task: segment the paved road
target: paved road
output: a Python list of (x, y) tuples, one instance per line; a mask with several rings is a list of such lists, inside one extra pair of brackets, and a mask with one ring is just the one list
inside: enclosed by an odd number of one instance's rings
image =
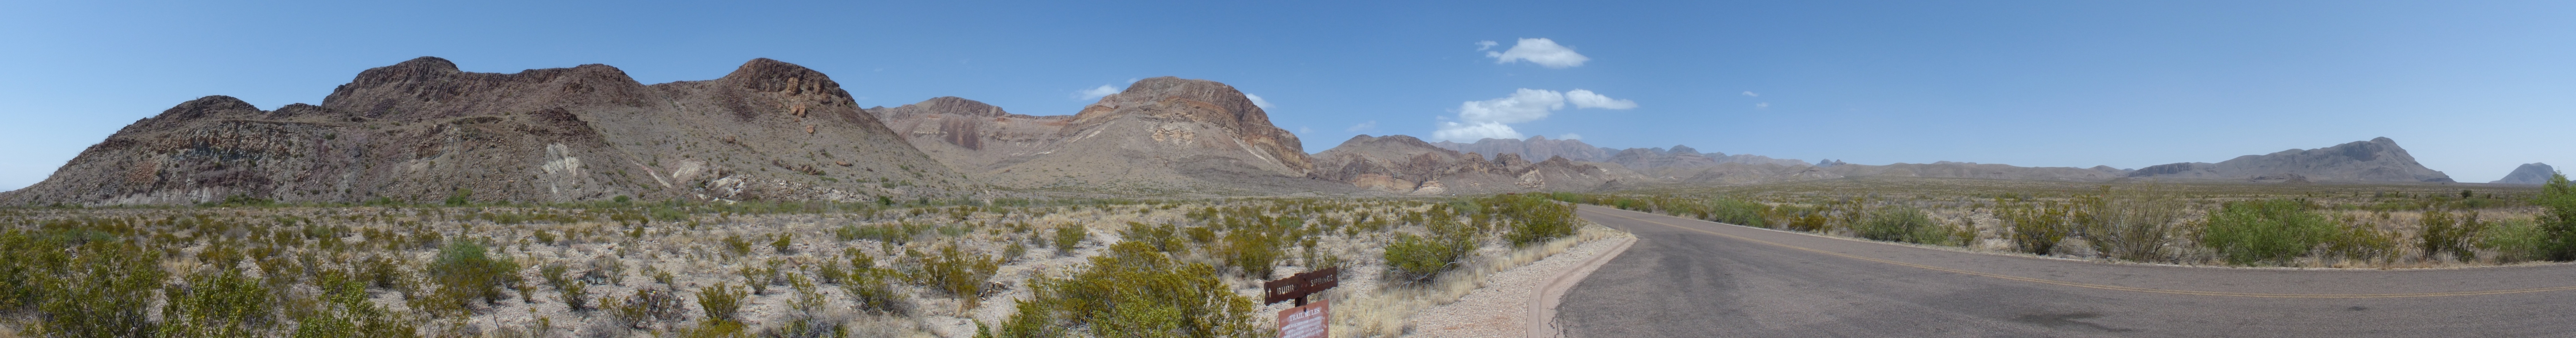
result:
[(2110, 264), (1948, 251), (1729, 225), (1585, 205), (1578, 216), (1637, 234), (1641, 240), (1567, 292), (1556, 317), (1570, 337), (2201, 337), (2576, 337), (2576, 265), (2436, 270), (2331, 270), (2243, 269)]

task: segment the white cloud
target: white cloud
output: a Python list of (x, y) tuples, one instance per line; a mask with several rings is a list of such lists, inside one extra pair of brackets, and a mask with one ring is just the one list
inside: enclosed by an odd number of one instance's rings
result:
[(1297, 134), (1309, 135), (1313, 134), (1313, 130), (1310, 128), (1301, 126)]
[(1433, 139), (1463, 142), (1471, 142), (1484, 138), (1522, 138), (1521, 134), (1507, 124), (1530, 122), (1548, 117), (1554, 111), (1565, 109), (1569, 102), (1577, 108), (1630, 109), (1638, 106), (1634, 101), (1617, 99), (1586, 90), (1579, 89), (1568, 92), (1523, 88), (1515, 91), (1511, 96), (1488, 100), (1463, 102), (1457, 110), (1457, 121), (1443, 121), (1433, 135)]
[(1259, 96), (1254, 94), (1246, 93), (1246, 97), (1256, 106), (1265, 110), (1275, 109), (1273, 105)]
[(1564, 105), (1563, 93), (1547, 90), (1524, 89), (1518, 90), (1509, 97), (1480, 101), (1463, 102), (1459, 109), (1459, 119), (1474, 123), (1517, 123), (1535, 120), (1548, 116), (1552, 111), (1562, 109)]
[(1077, 99), (1082, 100), (1095, 100), (1110, 95), (1118, 93), (1120, 90), (1110, 85), (1105, 84), (1098, 87), (1076, 92)]
[(1637, 104), (1631, 100), (1613, 99), (1584, 89), (1576, 89), (1565, 93), (1567, 101), (1579, 108), (1598, 108), (1619, 110), (1636, 108)]
[(1750, 97), (1757, 97), (1760, 95), (1758, 94), (1753, 92), (1747, 91), (1743, 91), (1742, 95)]
[(1579, 140), (1583, 137), (1579, 134), (1571, 133), (1560, 135), (1559, 139), (1566, 140)]
[(1346, 129), (1347, 132), (1359, 132), (1365, 130), (1372, 130), (1377, 128), (1377, 121), (1371, 120), (1369, 121), (1354, 125)]
[(1433, 135), (1434, 139), (1467, 142), (1471, 142), (1485, 138), (1514, 139), (1522, 138), (1521, 134), (1507, 125), (1491, 122), (1468, 124), (1456, 122), (1442, 122), (1441, 126)]
[(1488, 51), (1486, 56), (1498, 59), (1497, 64), (1527, 61), (1549, 68), (1564, 68), (1580, 66), (1589, 59), (1569, 47), (1560, 45), (1547, 38), (1526, 38), (1518, 40), (1516, 44), (1507, 50), (1498, 52)]
[(1488, 40), (1486, 41), (1480, 41), (1475, 44), (1479, 46), (1478, 51), (1485, 51), (1490, 49), (1498, 44), (1498, 42)]
[(1758, 103), (1754, 106), (1760, 109), (1767, 109), (1769, 103), (1765, 102), (1760, 102), (1762, 103)]

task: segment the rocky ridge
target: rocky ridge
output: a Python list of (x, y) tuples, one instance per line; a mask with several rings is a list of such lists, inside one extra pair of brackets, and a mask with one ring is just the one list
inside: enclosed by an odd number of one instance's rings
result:
[(1010, 114), (968, 99), (940, 98), (898, 108), (872, 109), (929, 154), (979, 180), (1008, 188), (1107, 193), (1182, 194), (1233, 194), (1348, 193), (1344, 186), (1306, 179), (1315, 166), (1294, 135), (1269, 123), (1267, 113), (1232, 86), (1212, 81), (1161, 77), (1139, 80), (1120, 93), (1105, 96), (1072, 116), (1034, 116)]
[(1476, 194), (1525, 191), (1589, 191), (1619, 186), (1623, 180), (1632, 182), (1643, 178), (1611, 164), (1576, 162), (1559, 156), (1532, 163), (1513, 153), (1496, 154), (1489, 161), (1484, 155), (1448, 150), (1410, 136), (1392, 135), (1377, 137), (1358, 135), (1333, 148), (1314, 155), (1317, 168), (1311, 178), (1349, 183), (1354, 186), (1387, 193), (1421, 195), (1458, 194)]
[(2310, 181), (2421, 182), (2454, 182), (2446, 174), (2422, 166), (2390, 138), (2380, 137), (2365, 141), (2358, 141), (2317, 149), (2293, 149), (2262, 155), (2247, 155), (2216, 163), (2190, 162), (2150, 166), (2128, 173), (2127, 177), (2206, 179), (2267, 181), (2305, 180)]
[(766, 59), (752, 59), (721, 79), (643, 85), (614, 67), (596, 64), (504, 74), (465, 72), (446, 59), (424, 57), (364, 71), (316, 105), (291, 104), (269, 112), (228, 96), (209, 96), (180, 104), (154, 117), (139, 120), (87, 149), (41, 183), (0, 194), (0, 204), (144, 204), (199, 203), (239, 197), (295, 202), (434, 201), (460, 195), (472, 200), (556, 202), (599, 200), (620, 196), (650, 199), (743, 200), (859, 200), (947, 197), (970, 193), (974, 184), (913, 148), (872, 116), (862, 114), (839, 84), (823, 74), (797, 65)]

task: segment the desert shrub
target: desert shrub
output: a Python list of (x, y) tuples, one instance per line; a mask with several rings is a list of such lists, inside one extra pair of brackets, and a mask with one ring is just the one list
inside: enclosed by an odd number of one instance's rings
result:
[(1465, 252), (1472, 248), (1461, 248), (1459, 243), (1449, 243), (1433, 238), (1400, 233), (1393, 243), (1386, 246), (1383, 253), (1383, 258), (1390, 270), (1388, 276), (1404, 282), (1413, 283), (1426, 282), (1443, 272), (1460, 264)]
[(2218, 252), (2229, 264), (2248, 265), (2259, 263), (2284, 263), (2315, 248), (2337, 234), (2337, 227), (2327, 217), (2308, 210), (2304, 202), (2284, 199), (2235, 202), (2226, 204), (2221, 210), (2209, 216), (2199, 242)]
[(417, 325), (404, 317), (368, 300), (364, 281), (346, 277), (336, 273), (325, 273), (316, 286), (324, 292), (320, 298), (319, 307), (310, 311), (295, 311), (304, 315), (297, 319), (297, 327), (291, 336), (299, 338), (412, 337), (419, 337)]
[(450, 196), (445, 199), (444, 204), (448, 206), (462, 206), (471, 202), (471, 197), (473, 194), (473, 190), (468, 188), (460, 188), (452, 192)]
[(1761, 203), (1727, 198), (1707, 200), (1704, 204), (1703, 211), (1697, 213), (1698, 218), (1715, 222), (1756, 227), (1770, 227), (1763, 215), (1769, 207)]
[(2541, 242), (2540, 249), (2546, 259), (2554, 261), (2576, 261), (2576, 185), (2572, 185), (2564, 174), (2553, 173), (2552, 177), (2543, 187), (2533, 204), (2543, 207), (2542, 212), (2535, 218), (2540, 234)]
[(2162, 186), (2147, 185), (2116, 189), (2110, 186), (2102, 186), (2096, 194), (2075, 197), (2072, 214), (2077, 235), (2086, 239), (2098, 253), (2110, 257), (2134, 261), (2165, 261), (2171, 256), (2163, 249), (2184, 231), (2185, 202)]
[(737, 234), (725, 236), (721, 241), (727, 251), (733, 255), (738, 256), (748, 255), (751, 249), (751, 243)]
[(1086, 228), (1077, 225), (1064, 227), (1057, 229), (1052, 237), (1052, 246), (1057, 249), (1060, 254), (1072, 252), (1079, 244), (1088, 238), (1088, 233)]
[(1056, 328), (1087, 330), (1094, 337), (1246, 337), (1272, 333), (1257, 326), (1252, 313), (1256, 307), (1251, 299), (1235, 293), (1220, 279), (1213, 266), (1176, 261), (1145, 243), (1121, 242), (1110, 246), (1106, 254), (1091, 258), (1087, 269), (1059, 279), (1042, 277), (1033, 281), (1038, 297), (1022, 303), (996, 336), (1011, 337), (1042, 337), (1062, 334)]
[(36, 263), (35, 300), (41, 324), (29, 330), (29, 336), (70, 336), (79, 337), (146, 336), (156, 331), (149, 319), (153, 296), (166, 274), (157, 264), (160, 253), (129, 243), (112, 240), (86, 239), (58, 239), (49, 244), (39, 244), (39, 248), (59, 248), (71, 242), (86, 242), (72, 247), (70, 256), (50, 255), (37, 257), (62, 260)]
[(744, 300), (749, 295), (743, 290), (735, 288), (726, 283), (721, 282), (701, 289), (697, 292), (698, 297), (697, 302), (709, 320), (723, 320), (728, 321), (737, 319)]
[(654, 322), (674, 322), (680, 320), (686, 314), (682, 300), (673, 293), (651, 288), (638, 288), (632, 297), (621, 298), (611, 297), (603, 300), (612, 319), (629, 328), (645, 328)]
[(907, 254), (919, 258), (922, 263), (917, 265), (919, 270), (909, 273), (915, 284), (933, 288), (961, 298), (961, 310), (975, 308), (987, 280), (997, 273), (1000, 261), (988, 255), (966, 252), (953, 243), (941, 245), (936, 255)]
[(2475, 240), (2477, 247), (2495, 250), (2497, 261), (2505, 263), (2547, 259), (2544, 249), (2547, 244), (2544, 232), (2533, 221), (2525, 219), (2506, 219), (2493, 224), (2485, 231), (2480, 232)]
[(275, 324), (270, 292), (259, 279), (244, 277), (238, 270), (226, 269), (219, 272), (207, 271), (188, 276), (185, 284), (165, 287), (164, 294), (170, 299), (163, 305), (162, 322), (159, 333), (162, 337), (224, 337), (266, 335)]
[(437, 287), (431, 298), (425, 302), (453, 313), (461, 313), (465, 308), (464, 302), (479, 299), (488, 303), (507, 298), (505, 291), (511, 285), (519, 282), (517, 272), (519, 266), (506, 257), (493, 257), (482, 240), (468, 239), (454, 239), (442, 248), (425, 270), (427, 276)]
[(2011, 239), (2021, 251), (2034, 254), (2045, 255), (2055, 253), (2057, 244), (2063, 240), (2072, 230), (2067, 221), (2069, 211), (2055, 202), (2048, 202), (2035, 209), (2025, 207), (2001, 211), (1998, 216), (2006, 222), (2011, 232)]
[(1158, 251), (1167, 253), (1182, 249), (1187, 244), (1175, 226), (1170, 224), (1156, 225), (1150, 225), (1134, 222), (1128, 222), (1129, 228), (1121, 232), (1121, 237), (1129, 241), (1134, 241), (1147, 244), (1154, 247)]
[(2436, 209), (2425, 212), (2421, 218), (2421, 231), (2416, 244), (2428, 259), (2442, 253), (2450, 253), (2462, 260), (2474, 259), (2476, 253), (2471, 250), (2476, 244), (2474, 240), (2481, 231), (2485, 230), (2486, 224), (2478, 219), (2477, 213), (2473, 211), (2468, 214), (2457, 217), (2445, 210)]
[(930, 228), (926, 225), (902, 224), (875, 226), (847, 225), (835, 230), (835, 237), (842, 241), (850, 241), (866, 239), (873, 240), (899, 245), (909, 242), (917, 236), (929, 232)]
[(769, 244), (777, 254), (784, 255), (792, 253), (793, 247), (793, 242), (794, 234), (790, 233), (784, 233), (776, 236), (775, 240)]
[(1240, 270), (1246, 278), (1257, 279), (1268, 279), (1276, 264), (1284, 255), (1277, 237), (1256, 229), (1244, 229), (1230, 232), (1226, 235), (1226, 244), (1222, 253), (1226, 264)]
[(586, 291), (588, 283), (584, 282), (571, 282), (558, 287), (559, 294), (558, 298), (571, 310), (578, 311), (588, 310), (592, 306), (590, 303), (590, 296)]
[(2359, 224), (2355, 220), (2347, 218), (2340, 222), (2328, 221), (2329, 230), (2323, 242), (2323, 254), (2356, 260), (2379, 260), (2384, 263), (2393, 262), (2398, 254), (2398, 250), (2402, 245), (2399, 240), (2399, 235), (2393, 231), (2385, 231), (2369, 226), (2343, 226), (2343, 224)]
[(1506, 195), (1492, 196), (1475, 201), (1493, 210), (1503, 219), (1511, 222), (1511, 230), (1504, 235), (1505, 239), (1515, 246), (1537, 243), (1572, 234), (1575, 229), (1574, 206), (1555, 203), (1548, 199), (1533, 195)]
[(1951, 229), (1940, 225), (1919, 209), (1908, 207), (1890, 207), (1869, 212), (1867, 218), (1853, 226), (1854, 234), (1867, 239), (1941, 245), (1955, 245)]
[(900, 304), (906, 304), (904, 296), (896, 291), (891, 282), (901, 278), (896, 271), (876, 267), (873, 258), (854, 249), (849, 253), (852, 268), (844, 278), (842, 285), (843, 291), (852, 298), (853, 307), (863, 312), (879, 314), (903, 314)]

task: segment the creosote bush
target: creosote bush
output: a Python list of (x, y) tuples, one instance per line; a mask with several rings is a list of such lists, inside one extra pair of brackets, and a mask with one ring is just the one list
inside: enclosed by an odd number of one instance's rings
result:
[(1253, 312), (1257, 308), (1251, 298), (1234, 293), (1218, 276), (1214, 266), (1176, 261), (1145, 242), (1121, 242), (1110, 246), (1106, 255), (1092, 257), (1087, 269), (1059, 278), (1042, 277), (1030, 283), (1036, 287), (1034, 299), (1018, 301), (1015, 313), (1002, 324), (995, 337), (1056, 337), (1074, 330), (1086, 330), (1095, 337), (1248, 337), (1274, 334), (1267, 328), (1257, 327)]
[(960, 298), (960, 311), (976, 307), (986, 282), (999, 270), (1000, 260), (985, 254), (967, 252), (954, 243), (941, 245), (937, 254), (923, 254), (908, 251), (907, 256), (918, 257), (921, 263), (917, 265), (919, 270), (908, 273), (915, 284), (939, 290)]
[(443, 248), (424, 270), (437, 288), (431, 297), (423, 302), (437, 312), (460, 315), (467, 310), (465, 302), (472, 300), (495, 302), (507, 298), (506, 289), (519, 282), (518, 265), (506, 257), (493, 257), (482, 240), (470, 239), (453, 239)]
[(733, 287), (726, 283), (719, 283), (700, 289), (697, 293), (698, 298), (697, 302), (710, 320), (730, 321), (738, 319), (738, 314), (743, 304), (743, 300), (748, 294), (743, 290)]
[(2308, 210), (2305, 202), (2283, 199), (2228, 203), (2218, 212), (2211, 215), (2200, 239), (2202, 244), (2216, 250), (2230, 265), (2250, 265), (2258, 263), (2284, 264), (2324, 243), (2336, 235), (2337, 227), (2329, 218)]
[(1937, 223), (1919, 209), (1908, 207), (1891, 207), (1869, 212), (1865, 220), (1853, 226), (1853, 232), (1860, 237), (1867, 239), (1941, 245), (1958, 245), (1954, 231)]

